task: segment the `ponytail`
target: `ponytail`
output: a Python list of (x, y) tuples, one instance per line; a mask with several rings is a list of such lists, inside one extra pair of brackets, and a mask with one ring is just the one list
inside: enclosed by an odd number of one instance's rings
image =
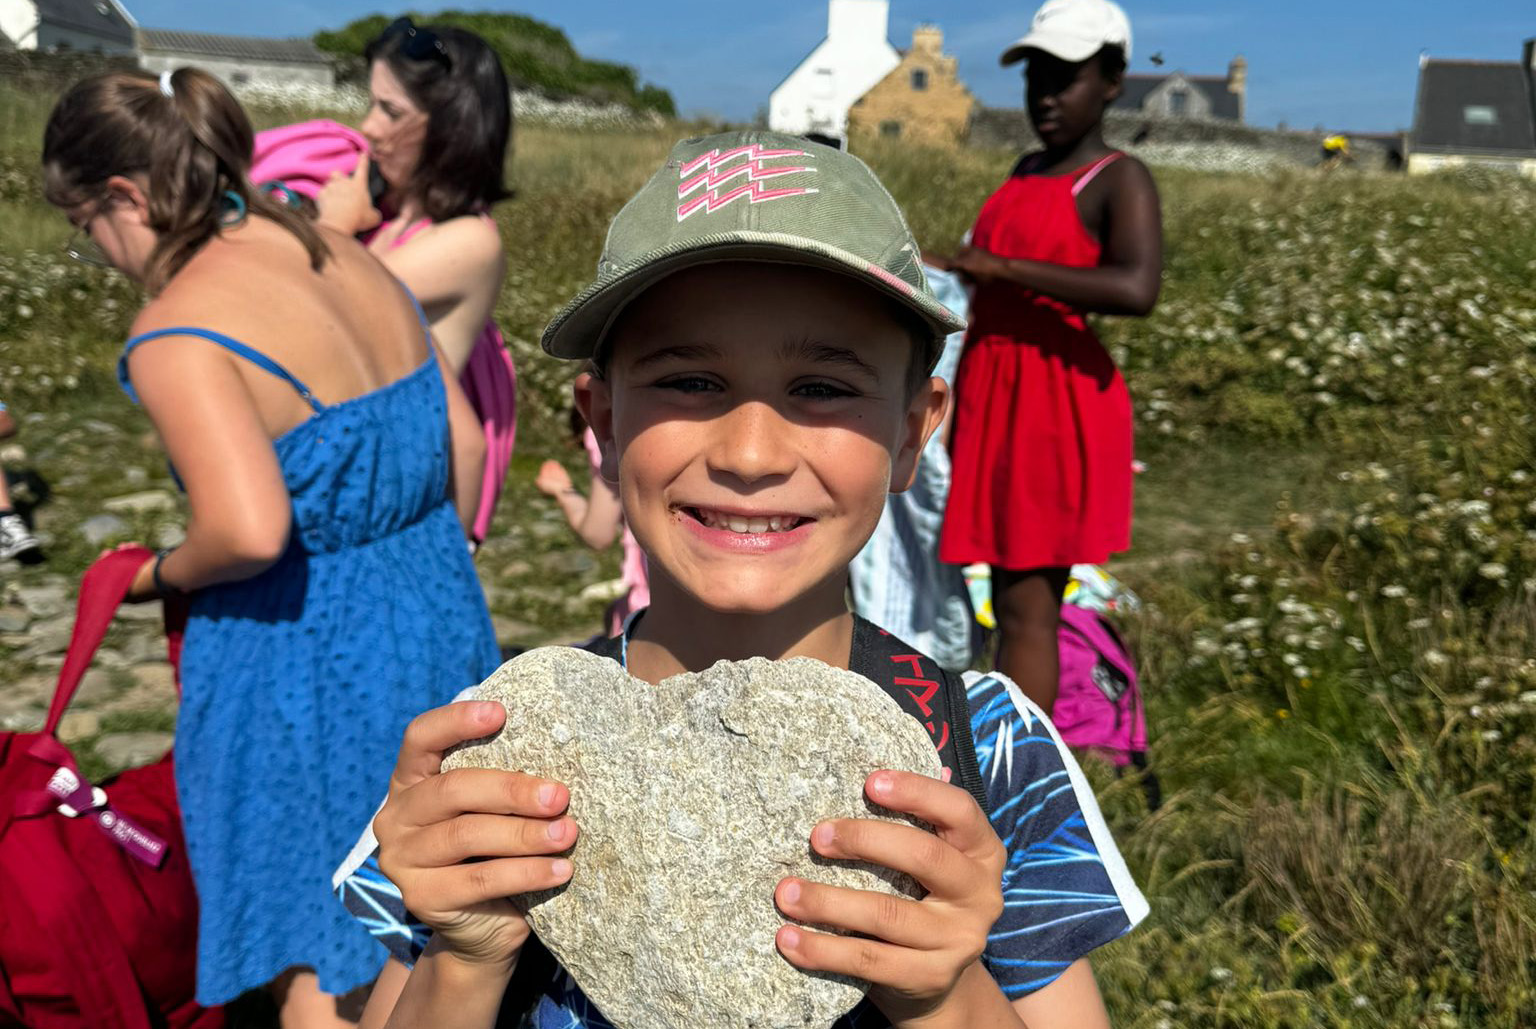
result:
[(236, 100), (216, 78), (201, 69), (186, 67), (156, 77), (140, 72), (113, 72), (86, 79), (72, 87), (55, 107), (45, 131), (43, 155), (46, 198), (56, 206), (71, 207), (99, 197), (109, 177), (142, 175), (146, 180), (150, 227), (159, 236), (144, 273), (145, 288), (156, 293), (222, 228), (233, 197), (239, 198), (234, 206), (277, 223), (297, 237), (309, 254), (311, 267), (318, 271), (331, 252), (313, 224), (298, 212), (252, 186), (248, 179), (254, 139), (249, 120)]

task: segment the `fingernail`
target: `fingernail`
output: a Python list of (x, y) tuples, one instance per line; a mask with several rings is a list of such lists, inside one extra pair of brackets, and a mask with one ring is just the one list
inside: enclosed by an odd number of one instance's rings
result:
[(797, 949), (800, 945), (802, 936), (800, 930), (791, 926), (786, 926), (780, 933), (779, 939), (782, 946), (786, 949)]
[(793, 904), (799, 901), (802, 893), (801, 884), (797, 881), (793, 880), (789, 880), (784, 883), (782, 894), (783, 898), (786, 902)]
[(886, 796), (892, 792), (894, 784), (890, 775), (879, 773), (871, 777), (869, 789), (872, 794)]
[(537, 791), (537, 800), (540, 806), (546, 807), (553, 803), (556, 788), (553, 783), (547, 783), (540, 786)]
[(556, 859), (551, 864), (551, 873), (556, 877), (562, 879), (566, 878), (572, 873), (572, 865), (570, 861), (565, 859)]
[(562, 819), (549, 824), (547, 828), (547, 833), (550, 839), (557, 841), (562, 840), (566, 833), (565, 821)]
[(835, 838), (835, 828), (829, 823), (822, 823), (813, 828), (812, 843), (820, 847), (826, 847), (831, 845)]
[(486, 701), (478, 703), (474, 712), (476, 719), (482, 721), (491, 719), (494, 715), (498, 706), (495, 702)]

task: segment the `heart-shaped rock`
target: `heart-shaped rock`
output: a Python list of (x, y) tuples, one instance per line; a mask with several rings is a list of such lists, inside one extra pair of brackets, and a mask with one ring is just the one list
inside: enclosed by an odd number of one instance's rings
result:
[(509, 714), (501, 733), (451, 753), (444, 765), (521, 771), (566, 783), (580, 835), (572, 854), (574, 874), (566, 888), (518, 897), (535, 932), (607, 1018), (621, 1029), (825, 1029), (858, 1003), (868, 988), (860, 981), (799, 971), (776, 952), (775, 934), (785, 921), (773, 902), (774, 887), (787, 875), (850, 888), (922, 895), (912, 879), (877, 866), (821, 859), (809, 849), (809, 834), (819, 820), (848, 817), (903, 819), (866, 801), (862, 787), (870, 771), (887, 767), (939, 777), (942, 766), (924, 730), (877, 686), (858, 675), (807, 658), (720, 663), (702, 673), (675, 676), (654, 687), (630, 676), (613, 661), (572, 648), (541, 648), (506, 663), (479, 688), (478, 698), (502, 702)]

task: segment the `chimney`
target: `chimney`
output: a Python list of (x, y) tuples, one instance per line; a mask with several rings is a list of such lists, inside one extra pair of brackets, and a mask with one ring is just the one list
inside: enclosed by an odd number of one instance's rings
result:
[(1229, 91), (1237, 96), (1238, 102), (1238, 122), (1246, 122), (1246, 84), (1248, 65), (1245, 58), (1240, 54), (1230, 62), (1227, 86)]
[(939, 26), (932, 24), (920, 24), (913, 30), (912, 51), (937, 56), (942, 53), (943, 39), (943, 32)]

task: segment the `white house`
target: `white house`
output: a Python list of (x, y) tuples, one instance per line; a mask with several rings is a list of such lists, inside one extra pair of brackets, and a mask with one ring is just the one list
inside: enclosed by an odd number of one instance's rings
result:
[(136, 22), (118, 0), (0, 0), (0, 36), (17, 50), (36, 51), (68, 50), (114, 54), (132, 54), (136, 48)]
[(259, 38), (173, 30), (145, 29), (140, 32), (140, 67), (155, 73), (194, 65), (212, 73), (230, 86), (259, 85), (303, 85), (329, 87), (334, 84), (334, 67), (331, 59), (306, 38)]
[(848, 113), (851, 105), (896, 68), (902, 58), (888, 40), (889, 0), (830, 0), (827, 36), (793, 72), (772, 92), (769, 102), (769, 125), (772, 130), (795, 134), (815, 133), (846, 140)]

